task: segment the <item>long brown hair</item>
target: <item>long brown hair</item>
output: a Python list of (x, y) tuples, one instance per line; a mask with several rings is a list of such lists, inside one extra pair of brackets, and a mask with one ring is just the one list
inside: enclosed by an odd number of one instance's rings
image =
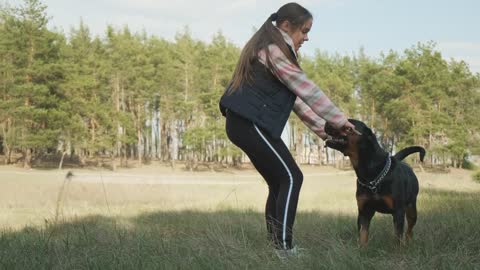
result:
[(258, 52), (263, 49), (265, 49), (266, 57), (266, 67), (271, 68), (272, 66), (270, 60), (270, 53), (267, 47), (271, 44), (276, 44), (287, 57), (290, 61), (299, 67), (298, 61), (291, 53), (282, 35), (271, 22), (276, 21), (276, 25), (279, 26), (285, 21), (289, 22), (293, 29), (297, 29), (301, 27), (310, 19), (312, 19), (312, 15), (307, 9), (296, 3), (288, 3), (279, 8), (279, 10), (271, 15), (245, 45), (242, 51), (231, 81), (230, 91), (234, 91), (240, 87), (243, 82), (252, 82), (252, 76), (251, 72), (253, 63), (258, 57)]

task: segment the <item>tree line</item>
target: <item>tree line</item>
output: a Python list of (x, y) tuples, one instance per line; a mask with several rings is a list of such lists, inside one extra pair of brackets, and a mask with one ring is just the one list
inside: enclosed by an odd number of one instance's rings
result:
[[(133, 160), (140, 164), (154, 160), (169, 162), (184, 161), (190, 169), (201, 163), (236, 164), (242, 160), (242, 153), (226, 139), (223, 119), (218, 108), (218, 101), (230, 79), (241, 51), (220, 32), (213, 36), (210, 42), (195, 41), (187, 27), (171, 41), (142, 32), (133, 34), (127, 26), (119, 29), (107, 25), (104, 37), (93, 36), (82, 21), (67, 34), (46, 28), (49, 18), (44, 4), (38, 0), (25, 0), (17, 7), (0, 6), (0, 152), (6, 164), (21, 163), (25, 167), (50, 158), (75, 160), (82, 165), (92, 160), (109, 159), (124, 167)], [(375, 131), (384, 147), (393, 152), (407, 145), (422, 145), (428, 150), (430, 163), (460, 166), (469, 155), (480, 154), (480, 123), (480, 75), (472, 73), (465, 61), (445, 60), (432, 42), (417, 44), (401, 52), (390, 51), (377, 58), (367, 57), (361, 48), (354, 56), (332, 55), (317, 51), (313, 57), (301, 56), (301, 65), (309, 77), (348, 115), (368, 123)], [(332, 153), (324, 150), (321, 142), (293, 115), (289, 121), (291, 138), (290, 147), (300, 162), (313, 163), (332, 162)]]

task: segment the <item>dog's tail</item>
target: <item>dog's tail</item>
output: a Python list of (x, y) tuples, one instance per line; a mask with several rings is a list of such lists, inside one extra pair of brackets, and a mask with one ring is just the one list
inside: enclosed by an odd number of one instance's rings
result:
[(411, 146), (413, 147), (408, 147), (403, 149), (395, 154), (394, 157), (395, 158), (398, 160), (402, 160), (409, 155), (414, 153), (419, 152), (420, 154), (420, 160), (423, 162), (426, 152), (424, 148), (419, 146)]

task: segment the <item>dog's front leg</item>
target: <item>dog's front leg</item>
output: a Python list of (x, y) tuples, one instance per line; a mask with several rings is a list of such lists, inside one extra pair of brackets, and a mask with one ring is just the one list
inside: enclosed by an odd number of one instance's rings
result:
[(371, 220), (376, 212), (374, 210), (363, 208), (365, 209), (359, 209), (359, 212), (357, 221), (357, 225), (359, 233), (359, 243), (361, 247), (366, 247), (368, 242), (369, 234), (369, 228)]

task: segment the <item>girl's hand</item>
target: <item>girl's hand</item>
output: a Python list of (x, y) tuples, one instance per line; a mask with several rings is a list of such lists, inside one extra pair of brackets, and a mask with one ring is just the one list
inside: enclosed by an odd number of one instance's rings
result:
[(341, 135), (346, 136), (350, 134), (363, 135), (358, 131), (356, 130), (354, 125), (348, 121), (347, 121), (343, 127), (340, 130)]

